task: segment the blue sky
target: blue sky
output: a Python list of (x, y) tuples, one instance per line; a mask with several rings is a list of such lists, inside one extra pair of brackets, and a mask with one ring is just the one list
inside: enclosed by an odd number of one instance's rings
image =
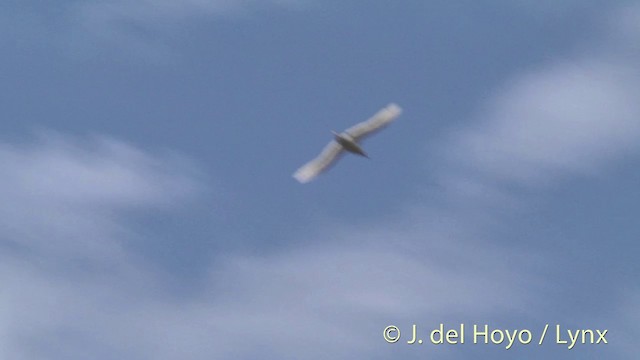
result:
[[(493, 358), (627, 359), (638, 353), (640, 289), (639, 283), (640, 137), (640, 7), (636, 1), (410, 1), (398, 2), (289, 0), (109, 0), (48, 2), (8, 0), (0, 4), (0, 166), (0, 356), (9, 359), (272, 359)], [(290, 175), (331, 140), (330, 129), (341, 130), (366, 118), (390, 102), (397, 102), (405, 112), (387, 130), (363, 143), (372, 160), (346, 155), (330, 172), (303, 186)], [(407, 345), (405, 336), (412, 323), (427, 331), (441, 324), (531, 330), (535, 341), (506, 350), (503, 345)], [(608, 344), (580, 345), (571, 350), (548, 339), (541, 347), (535, 344), (545, 324), (572, 329), (608, 329)], [(383, 341), (382, 330), (393, 323), (403, 329), (403, 339), (394, 345)]]

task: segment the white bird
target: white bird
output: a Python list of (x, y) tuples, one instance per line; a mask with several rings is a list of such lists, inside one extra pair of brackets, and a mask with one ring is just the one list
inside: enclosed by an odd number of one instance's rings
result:
[(326, 170), (346, 151), (369, 158), (357, 142), (383, 128), (393, 121), (401, 114), (402, 110), (398, 105), (392, 103), (387, 106), (375, 114), (369, 119), (353, 126), (340, 133), (333, 131), (334, 139), (322, 151), (318, 156), (297, 170), (292, 176), (301, 183), (306, 183), (312, 180), (321, 173)]

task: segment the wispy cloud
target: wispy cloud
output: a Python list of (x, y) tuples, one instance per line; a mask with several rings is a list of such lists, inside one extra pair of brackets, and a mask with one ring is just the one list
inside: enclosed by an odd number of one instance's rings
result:
[(514, 78), (498, 90), (477, 116), (475, 125), (460, 130), (449, 138), (450, 144), (448, 162), (458, 165), (457, 171), (472, 172), (478, 178), (490, 182), (507, 182), (512, 184), (527, 185), (546, 183), (565, 175), (593, 173), (607, 162), (640, 149), (640, 104), (637, 100), (640, 95), (640, 73), (637, 68), (640, 54), (629, 53), (636, 45), (637, 32), (625, 21), (626, 26), (612, 24), (607, 40), (616, 39), (615, 44), (599, 43), (575, 56), (550, 63)]
[(89, 2), (82, 2), (71, 8), (74, 18), (82, 28), (100, 38), (120, 41), (131, 40), (135, 38), (141, 41), (153, 39), (152, 33), (157, 33), (168, 26), (173, 25), (178, 25), (185, 22), (210, 17), (234, 17), (245, 13), (258, 6), (289, 7), (299, 4), (301, 0), (269, 0), (263, 2), (252, 0), (104, 0)]
[[(218, 330), (230, 336), (218, 344), (222, 357), (233, 358), (232, 353), (248, 359), (255, 356), (258, 350), (270, 357), (288, 357), (318, 359), (328, 356), (335, 358), (353, 358), (354, 353), (363, 358), (404, 350), (389, 347), (380, 336), (383, 327), (392, 324), (403, 326), (407, 331), (413, 322), (426, 326), (443, 322), (474, 318), (488, 319), (507, 309), (519, 312), (526, 309), (526, 299), (522, 298), (521, 283), (532, 284), (522, 271), (508, 271), (510, 261), (517, 261), (526, 269), (527, 261), (509, 250), (487, 247), (483, 249), (473, 245), (479, 238), (450, 233), (452, 229), (439, 229), (434, 225), (420, 226), (412, 222), (405, 227), (389, 222), (365, 231), (361, 228), (335, 230), (314, 237), (313, 243), (317, 244), (264, 257), (240, 256), (229, 259), (212, 270), (215, 295), (214, 318), (221, 319), (225, 327)], [(259, 345), (247, 347), (242, 345), (245, 339), (259, 339)], [(476, 301), (480, 293), (484, 294), (483, 301)]]
[[(103, 349), (105, 354), (125, 354), (134, 359), (140, 350), (125, 351), (121, 349), (130, 339), (116, 336), (117, 324), (123, 325), (128, 311), (143, 312), (158, 284), (127, 249), (128, 242), (137, 237), (127, 216), (143, 210), (169, 210), (201, 193), (200, 176), (193, 165), (180, 156), (169, 153), (154, 155), (140, 150), (128, 144), (107, 137), (73, 138), (47, 133), (34, 142), (22, 143), (4, 143), (0, 145), (0, 164), (3, 169), (0, 179), (0, 279), (4, 287), (0, 295), (0, 356), (18, 359), (48, 358), (52, 359), (92, 357)], [(126, 322), (133, 330), (138, 325)]]
[[(119, 244), (109, 239), (121, 229), (115, 215), (120, 210), (153, 207), (168, 207), (174, 202), (192, 195), (199, 186), (195, 177), (195, 170), (186, 165), (178, 156), (154, 157), (124, 143), (107, 138), (98, 138), (88, 141), (68, 138), (53, 134), (44, 134), (36, 144), (0, 144), (0, 163), (4, 169), (0, 177), (0, 221), (2, 230), (0, 234), (5, 242), (11, 243), (21, 250), (66, 258), (78, 256), (101, 257), (117, 249)], [(184, 175), (192, 171), (194, 176)]]
[[(437, 175), (455, 209), (473, 208), (490, 217), (496, 205), (525, 205), (516, 200), (523, 190), (541, 191), (562, 181), (577, 177), (606, 175), (611, 168), (640, 155), (640, 72), (637, 65), (640, 61), (637, 41), (640, 29), (637, 25), (640, 18), (640, 6), (625, 6), (604, 17), (606, 32), (570, 56), (551, 61), (536, 68), (514, 76), (495, 92), (477, 113), (472, 124), (467, 123), (454, 131), (439, 145), (438, 154), (445, 154)], [(630, 304), (637, 300), (638, 286), (616, 281), (616, 274), (610, 274), (614, 291), (608, 298), (593, 297), (606, 308), (610, 302), (621, 305), (616, 311), (586, 312), (575, 322), (604, 324), (621, 335), (608, 350), (624, 359), (638, 352), (634, 340), (625, 334), (638, 334), (637, 326), (627, 318)], [(538, 263), (560, 272), (567, 265), (551, 260), (558, 256), (556, 251), (567, 246), (559, 244), (552, 249), (540, 250), (547, 260)], [(524, 289), (532, 302), (537, 303), (539, 294), (533, 288)], [(531, 315), (541, 319), (551, 313), (547, 310), (544, 314), (531, 307)], [(554, 279), (540, 275), (546, 284), (552, 284)], [(562, 284), (567, 289), (575, 289), (569, 284)], [(525, 271), (529, 276), (536, 272)], [(589, 295), (596, 291), (589, 288)]]
[(640, 106), (636, 100), (640, 94), (640, 83), (632, 64), (590, 59), (585, 61), (571, 61), (553, 65), (540, 71), (521, 77), (496, 96), (476, 128), (465, 130), (457, 137), (456, 155), (459, 161), (476, 170), (497, 180), (515, 181), (521, 183), (541, 182), (569, 173), (585, 173), (630, 151), (637, 150), (640, 133)]
[[(355, 352), (372, 355), (391, 350), (378, 335), (391, 322), (405, 327), (419, 318), (433, 323), (463, 316), (489, 316), (505, 309), (523, 309), (527, 301), (517, 292), (526, 275), (519, 271), (507, 271), (510, 261), (528, 262), (509, 250), (474, 246), (478, 240), (468, 223), (464, 228), (451, 225), (456, 221), (435, 213), (399, 224), (392, 220), (363, 231), (360, 226), (333, 226), (331, 232), (313, 231), (314, 246), (301, 246), (263, 256), (237, 255), (214, 260), (201, 289), (189, 296), (171, 294), (162, 273), (153, 270), (126, 250), (126, 243), (137, 235), (126, 217), (132, 210), (170, 208), (197, 194), (201, 187), (192, 168), (169, 156), (153, 155), (109, 138), (79, 139), (48, 135), (34, 143), (1, 145), (0, 162), (3, 167), (0, 209), (2, 213), (0, 278), (4, 290), (0, 295), (1, 342), (0, 355), (17, 359), (46, 358), (65, 359), (91, 356), (96, 359), (135, 358), (176, 359), (187, 355), (193, 359), (293, 356), (322, 359), (328, 355), (347, 359)], [(476, 301), (476, 293), (492, 294), (482, 302)], [(457, 299), (455, 310), (450, 307), (451, 299)]]
[[(3, 320), (3, 355), (20, 359), (46, 356), (55, 359), (78, 358), (91, 353), (96, 359), (125, 358), (177, 359), (188, 354), (191, 359), (228, 359), (264, 357), (352, 358), (354, 353), (367, 357), (393, 350), (379, 336), (385, 325), (394, 324), (406, 327), (418, 320), (427, 326), (444, 321), (463, 321), (471, 317), (485, 319), (505, 310), (524, 311), (527, 301), (522, 297), (521, 284), (531, 284), (523, 272), (510, 269), (509, 262), (517, 262), (523, 270), (528, 260), (508, 250), (473, 245), (479, 238), (454, 233), (447, 227), (438, 227), (437, 222), (423, 226), (409, 222), (413, 228), (384, 223), (365, 232), (358, 228), (346, 228), (314, 235), (314, 246), (300, 247), (263, 256), (238, 255), (220, 259), (212, 264), (203, 288), (190, 297), (169, 294), (161, 275), (130, 259), (108, 271), (73, 274), (48, 273), (28, 262), (9, 257), (0, 266), (4, 291), (0, 299), (0, 316)], [(111, 241), (122, 241), (122, 234), (110, 234)], [(61, 234), (52, 229), (51, 240), (56, 241)], [(478, 301), (478, 294), (483, 294), (483, 301)]]
[(270, 0), (262, 2), (253, 0), (123, 0), (100, 0), (81, 4), (77, 8), (79, 15), (83, 17), (89, 26), (98, 25), (104, 25), (115, 26), (130, 23), (152, 26), (182, 21), (197, 17), (210, 16), (232, 15), (251, 7), (260, 5), (273, 6), (293, 6), (301, 2), (301, 0)]

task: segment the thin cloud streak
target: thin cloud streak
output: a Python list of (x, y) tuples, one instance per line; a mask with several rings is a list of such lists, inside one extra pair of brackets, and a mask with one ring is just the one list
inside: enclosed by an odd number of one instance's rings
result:
[(186, 23), (201, 20), (205, 21), (243, 17), (254, 9), (261, 7), (280, 9), (299, 9), (307, 0), (270, 0), (266, 1), (252, 0), (109, 0), (79, 1), (75, 0), (53, 5), (41, 4), (37, 7), (20, 8), (10, 15), (0, 14), (0, 26), (9, 36), (0, 36), (0, 44), (6, 43), (12, 46), (23, 46), (27, 44), (32, 47), (53, 46), (63, 50), (64, 55), (76, 61), (93, 59), (97, 54), (126, 62), (131, 60), (142, 61), (157, 65), (172, 64), (180, 55), (173, 50), (171, 33)]
[(151, 30), (164, 25), (169, 25), (191, 20), (195, 18), (201, 18), (215, 16), (236, 16), (259, 4), (269, 6), (292, 7), (301, 2), (296, 0), (286, 1), (271, 0), (264, 2), (249, 0), (126, 0), (101, 0), (88, 3), (79, 3), (73, 9), (74, 15), (83, 26), (94, 31), (102, 33), (123, 33), (136, 27), (141, 27)]

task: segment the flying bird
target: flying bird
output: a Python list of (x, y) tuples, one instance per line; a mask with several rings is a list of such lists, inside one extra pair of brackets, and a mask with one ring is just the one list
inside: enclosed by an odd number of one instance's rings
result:
[(397, 105), (392, 103), (387, 106), (376, 113), (369, 119), (353, 126), (340, 133), (331, 131), (334, 135), (334, 139), (327, 145), (318, 156), (297, 170), (292, 176), (301, 183), (306, 183), (312, 180), (321, 173), (329, 168), (332, 164), (336, 162), (345, 151), (368, 158), (368, 156), (360, 146), (359, 141), (379, 130), (385, 127), (399, 116), (403, 110)]

